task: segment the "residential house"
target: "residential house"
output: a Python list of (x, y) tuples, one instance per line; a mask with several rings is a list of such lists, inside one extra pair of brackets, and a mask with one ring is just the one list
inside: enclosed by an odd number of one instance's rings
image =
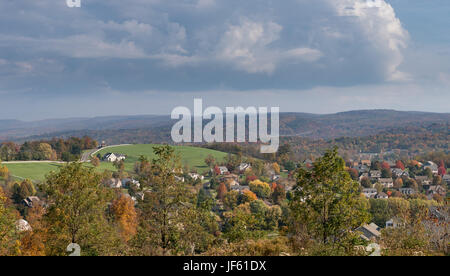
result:
[(431, 180), (427, 177), (429, 176), (416, 176), (415, 179), (416, 181), (421, 183), (423, 185), (429, 185), (431, 184)]
[(438, 174), (438, 165), (431, 161), (427, 161), (427, 162), (424, 167), (424, 169), (425, 169), (429, 168), (432, 172), (434, 174)]
[(361, 164), (356, 168), (360, 174), (364, 173), (368, 173), (370, 169), (369, 168), (367, 165)]
[(377, 181), (382, 185), (384, 186), (382, 187), (388, 188), (392, 188), (394, 185), (393, 179), (391, 178), (381, 178)]
[(23, 203), (26, 207), (33, 208), (33, 207), (41, 204), (41, 200), (36, 196), (29, 196), (23, 200)]
[(381, 233), (379, 232), (380, 228), (376, 224), (372, 223), (370, 225), (366, 224), (356, 229), (356, 231), (361, 232), (361, 237), (366, 240), (369, 241), (375, 240), (381, 237)]
[(126, 156), (122, 154), (108, 153), (104, 155), (102, 159), (104, 160), (102, 161), (113, 162), (124, 160), (126, 159)]
[(445, 181), (447, 185), (450, 185), (450, 174), (445, 174), (442, 178), (443, 181)]
[(381, 178), (382, 174), (380, 170), (371, 170), (370, 173), (370, 178), (373, 180), (379, 180), (377, 179)]
[(281, 177), (281, 176), (276, 174), (272, 174), (271, 179), (271, 181), (276, 181), (280, 179)]
[(241, 173), (243, 173), (248, 170), (251, 169), (251, 164), (247, 163), (241, 163), (238, 167), (238, 171)]
[(122, 188), (122, 181), (120, 179), (116, 178), (112, 178), (108, 180), (107, 181), (106, 186), (114, 189), (115, 188)]
[(359, 180), (361, 182), (363, 178), (369, 178), (369, 173), (364, 173), (360, 175)]
[(400, 188), (399, 190), (402, 194), (407, 195), (412, 195), (416, 193), (416, 191), (412, 188)]
[(442, 196), (445, 196), (446, 194), (446, 192), (444, 188), (440, 185), (431, 185), (427, 191), (427, 195), (431, 195), (438, 194)]
[(227, 167), (223, 166), (219, 166), (218, 168), (220, 172), (221, 175), (223, 175), (229, 172)]
[(392, 174), (396, 177), (400, 177), (404, 176), (409, 177), (409, 173), (408, 172), (403, 170), (399, 168), (393, 168), (392, 170)]
[(364, 188), (362, 192), (365, 196), (367, 198), (371, 198), (375, 196), (376, 194), (377, 196), (377, 190), (372, 188)]
[(235, 185), (236, 186), (231, 186), (231, 190), (233, 191), (237, 191), (241, 194), (246, 190), (250, 190), (249, 186), (245, 186)]
[(369, 168), (371, 165), (371, 161), (369, 160), (361, 160), (361, 164), (364, 165), (368, 166)]
[(132, 185), (138, 188), (140, 188), (140, 182), (131, 178), (125, 178), (121, 181), (122, 183), (122, 187), (130, 187)]
[(382, 192), (378, 193), (375, 195), (376, 200), (377, 199), (388, 199), (388, 195), (386, 193)]
[(199, 180), (197, 179), (203, 180), (204, 178), (204, 176), (197, 173), (189, 173), (188, 175), (194, 180)]
[(396, 228), (402, 224), (397, 218), (393, 218), (387, 221), (386, 222), (386, 228), (393, 227), (391, 228)]

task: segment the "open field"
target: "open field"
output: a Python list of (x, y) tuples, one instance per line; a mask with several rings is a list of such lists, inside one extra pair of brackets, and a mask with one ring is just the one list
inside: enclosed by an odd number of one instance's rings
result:
[[(174, 146), (176, 153), (181, 155), (181, 165), (188, 165), (190, 169), (195, 169), (201, 173), (208, 169), (204, 161), (207, 156), (210, 155), (214, 156), (215, 159), (222, 161), (228, 154), (223, 152), (213, 150), (195, 147), (183, 146)], [(153, 150), (154, 144), (140, 144), (136, 145), (127, 145), (114, 147), (110, 147), (102, 150), (97, 153), (102, 156), (110, 152), (114, 153), (123, 154), (127, 156), (125, 163), (125, 167), (127, 171), (131, 171), (134, 169), (134, 165), (138, 160), (141, 155), (146, 156), (150, 160), (155, 157)]]
[[(12, 176), (21, 179), (30, 179), (36, 181), (40, 181), (44, 180), (46, 175), (52, 171), (55, 171), (64, 164), (60, 163), (33, 163), (15, 163), (5, 164), (8, 168)], [(221, 160), (227, 156), (227, 153), (206, 149), (194, 147), (180, 146), (175, 147), (177, 153), (181, 155), (181, 161), (182, 165), (186, 164), (191, 168), (203, 172), (208, 169), (204, 161), (206, 157), (210, 154), (218, 160)], [(154, 158), (153, 149), (154, 145), (149, 144), (145, 145), (127, 145), (107, 148), (99, 151), (99, 154), (103, 155), (109, 152), (124, 154), (126, 155), (125, 166), (126, 171), (132, 172), (134, 168), (134, 164), (138, 161), (140, 155), (144, 155), (150, 159)], [(96, 168), (96, 171), (101, 172), (105, 170), (116, 171), (112, 163), (102, 162), (100, 166)], [(92, 167), (91, 163), (85, 163), (85, 166)]]

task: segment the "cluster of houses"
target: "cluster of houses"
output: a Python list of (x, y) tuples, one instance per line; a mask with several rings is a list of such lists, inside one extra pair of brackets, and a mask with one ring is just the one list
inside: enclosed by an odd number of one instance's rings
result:
[[(380, 184), (384, 190), (395, 190), (406, 196), (416, 194), (418, 191), (410, 187), (398, 187), (394, 189), (394, 178), (410, 178), (410, 175), (407, 169), (404, 170), (396, 167), (396, 163), (389, 161), (388, 162), (392, 176), (388, 178), (382, 178), (382, 170), (371, 170), (371, 160), (362, 160), (359, 162), (353, 164), (353, 168), (357, 170), (359, 174), (359, 179), (360, 183), (364, 179), (369, 179), (373, 185), (372, 188), (367, 188), (363, 189), (363, 194), (368, 198), (377, 198), (384, 199), (389, 197), (385, 192), (378, 192), (378, 190), (374, 188), (376, 183)], [(433, 180), (426, 176), (414, 176), (413, 178), (416, 182), (421, 184), (424, 191), (430, 200), (436, 194), (445, 197), (446, 193), (446, 189), (441, 185), (433, 185)], [(433, 175), (438, 175), (438, 165), (431, 161), (429, 161), (424, 164), (418, 163), (424, 171), (429, 168)], [(450, 186), (450, 175), (447, 174), (442, 176), (443, 182)]]

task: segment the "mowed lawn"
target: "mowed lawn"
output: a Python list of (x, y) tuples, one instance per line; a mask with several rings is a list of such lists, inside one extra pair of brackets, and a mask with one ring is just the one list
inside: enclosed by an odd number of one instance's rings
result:
[[(58, 171), (60, 167), (64, 165), (60, 163), (21, 163), (17, 164), (5, 164), (8, 168), (12, 176), (21, 179), (30, 179), (34, 181), (43, 181), (48, 174), (53, 171)], [(106, 163), (102, 163), (95, 171), (102, 172), (106, 170), (114, 171), (116, 169), (110, 164)], [(92, 165), (88, 163), (85, 163), (85, 166), (92, 167)]]
[[(215, 159), (219, 161), (223, 161), (228, 154), (223, 152), (213, 150), (196, 147), (182, 146), (174, 146), (176, 153), (180, 155), (181, 159), (181, 166), (188, 165), (189, 168), (194, 169), (201, 173), (206, 171), (208, 168), (204, 161), (208, 155), (212, 155)], [(158, 145), (150, 144), (139, 144), (137, 145), (131, 145), (112, 147), (104, 149), (98, 152), (102, 157), (107, 153), (114, 153), (123, 154), (127, 156), (125, 163), (125, 169), (128, 171), (132, 171), (134, 169), (134, 165), (139, 159), (141, 155), (145, 156), (151, 161), (155, 156), (153, 152), (153, 147)]]
[[(190, 169), (195, 169), (201, 173), (206, 171), (208, 168), (204, 161), (208, 155), (212, 155), (216, 160), (221, 161), (227, 156), (227, 153), (217, 151), (203, 148), (183, 146), (175, 146), (175, 152), (181, 156), (181, 165), (188, 165)], [(20, 179), (30, 179), (36, 181), (43, 181), (48, 174), (52, 171), (56, 171), (65, 164), (55, 163), (16, 163), (14, 164), (5, 164), (8, 168), (11, 175)], [(154, 158), (153, 147), (157, 145), (145, 144), (147, 145), (132, 145), (112, 147), (98, 151), (102, 156), (107, 153), (112, 152), (126, 155), (125, 166), (126, 171), (133, 172), (135, 163), (136, 163), (141, 155), (145, 156), (150, 160)], [(116, 171), (112, 163), (102, 162), (100, 166), (96, 168), (96, 171), (101, 172), (107, 170), (112, 171)], [(85, 166), (92, 167), (91, 163), (85, 163)]]

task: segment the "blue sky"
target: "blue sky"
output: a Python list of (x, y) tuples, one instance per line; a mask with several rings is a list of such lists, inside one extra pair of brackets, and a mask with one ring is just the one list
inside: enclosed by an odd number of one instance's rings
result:
[(68, 8), (63, 0), (18, 1), (0, 1), (0, 94), (1, 98), (0, 119), (16, 119), (31, 120), (68, 117), (137, 114), (169, 114), (174, 107), (180, 105), (192, 106), (194, 97), (202, 97), (205, 105), (230, 106), (278, 106), (284, 111), (327, 113), (359, 109), (387, 109), (449, 112), (450, 92), (450, 0), (281, 0), (135, 0), (121, 1), (81, 0), (82, 8)]

